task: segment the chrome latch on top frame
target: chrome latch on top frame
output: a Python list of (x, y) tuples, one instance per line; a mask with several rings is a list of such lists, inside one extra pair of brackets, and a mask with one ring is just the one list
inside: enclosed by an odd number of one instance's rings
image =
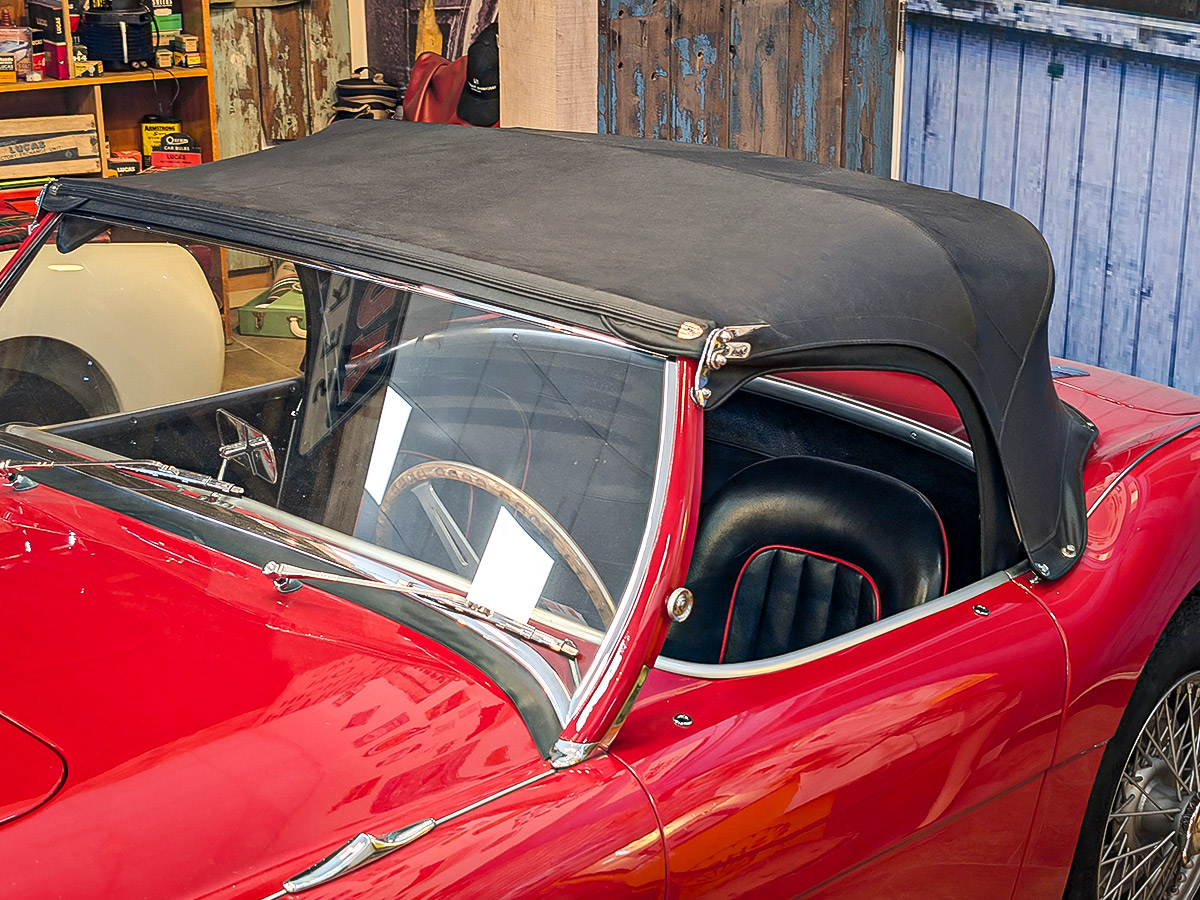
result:
[(708, 333), (699, 360), (695, 380), (690, 393), (691, 399), (702, 409), (711, 397), (712, 392), (707, 385), (711, 373), (733, 360), (745, 360), (751, 354), (751, 343), (740, 339), (766, 326), (761, 324), (728, 326), (713, 329)]

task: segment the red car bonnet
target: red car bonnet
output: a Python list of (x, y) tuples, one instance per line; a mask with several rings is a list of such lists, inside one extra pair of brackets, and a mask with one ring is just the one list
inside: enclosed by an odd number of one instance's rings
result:
[[(468, 663), (395, 622), (310, 587), (282, 596), (255, 567), (44, 486), (21, 493), (0, 484), (0, 567), (7, 590), (0, 602), (0, 711), (51, 743), (66, 761), (66, 783), (38, 812), (8, 823), (0, 855), (14, 896), (126, 896), (149, 884), (158, 896), (193, 896), (249, 877), (271, 865), (305, 867), (360, 830), (396, 828), (426, 816), (445, 814), (546, 768), (509, 698)], [(58, 777), (33, 738), (14, 730), (17, 740), (0, 735), (8, 775), (0, 813), (43, 803)], [(65, 840), (86, 866), (57, 865)], [(126, 849), (155, 846), (131, 866)]]

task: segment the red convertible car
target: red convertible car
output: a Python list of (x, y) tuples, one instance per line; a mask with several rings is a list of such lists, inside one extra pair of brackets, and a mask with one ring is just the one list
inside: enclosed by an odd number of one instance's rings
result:
[(1200, 885), (1200, 400), (1159, 385), (1048, 359), (1046, 329), (1054, 279), (1045, 243), (1024, 219), (988, 203), (794, 161), (693, 146), (573, 135), (352, 120), (287, 146), (186, 170), (124, 179), (51, 183), (33, 233), (0, 278), (2, 299), (49, 241), (67, 258), (94, 240), (209, 246), (295, 262), (309, 315), (302, 376), (172, 405), (37, 426), (12, 421), (0, 428), (0, 893), (4, 898), (501, 898), (505, 897), (1196, 898)]

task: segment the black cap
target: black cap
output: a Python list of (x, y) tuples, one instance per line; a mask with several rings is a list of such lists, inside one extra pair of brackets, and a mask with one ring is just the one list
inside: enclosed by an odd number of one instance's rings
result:
[(496, 124), (500, 118), (499, 81), (498, 24), (494, 22), (480, 33), (477, 39), (470, 46), (467, 53), (466, 80), (457, 106), (457, 114), (460, 119), (476, 126), (489, 127)]

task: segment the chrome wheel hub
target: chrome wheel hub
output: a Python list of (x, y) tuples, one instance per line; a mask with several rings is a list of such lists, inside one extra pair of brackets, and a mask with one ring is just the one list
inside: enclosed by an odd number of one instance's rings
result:
[(1200, 673), (1194, 673), (1177, 682), (1160, 701), (1145, 722), (1122, 771), (1118, 785), (1111, 802), (1099, 859), (1097, 897), (1103, 900), (1195, 900), (1200, 893), (1200, 762), (1197, 755), (1200, 744)]

